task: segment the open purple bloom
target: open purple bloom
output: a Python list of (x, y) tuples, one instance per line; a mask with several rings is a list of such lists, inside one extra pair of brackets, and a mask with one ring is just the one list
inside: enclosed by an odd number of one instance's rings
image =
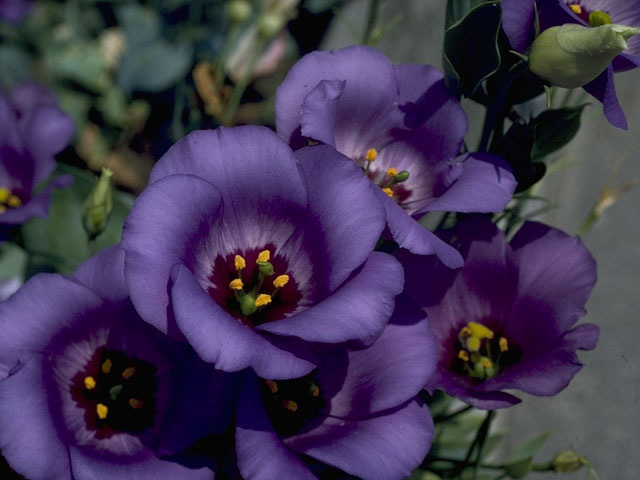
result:
[[(385, 212), (357, 166), (329, 147), (316, 147), (293, 152), (276, 134), (261, 126), (194, 132), (174, 145), (153, 169), (148, 187), (136, 201), (125, 224), (122, 245), (126, 252), (125, 273), (133, 302), (143, 319), (171, 335), (184, 335), (203, 359), (228, 372), (253, 367), (259, 376), (278, 379), (303, 376), (313, 370), (313, 361), (294, 351), (294, 338), (312, 342), (337, 343), (353, 340), (369, 345), (381, 332), (393, 310), (394, 298), (402, 290), (403, 272), (394, 257), (372, 251), (385, 225)], [(279, 348), (287, 336), (286, 348)]]
[[(553, 26), (574, 23), (586, 26), (603, 24), (600, 22), (613, 23), (640, 28), (640, 0), (535, 0), (502, 0), (503, 18), (503, 28), (513, 48), (521, 52), (525, 51), (533, 40), (535, 27), (534, 12), (534, 2), (537, 6), (541, 31)], [(628, 40), (629, 49), (616, 57), (604, 72), (583, 87), (587, 92), (603, 103), (604, 114), (612, 125), (627, 130), (627, 121), (617, 98), (613, 76), (614, 72), (625, 71), (640, 66), (640, 35)]]
[(508, 244), (504, 234), (485, 218), (469, 218), (452, 230), (441, 233), (442, 238), (457, 246), (465, 258), (465, 267), (456, 271), (447, 270), (427, 257), (419, 257), (401, 251), (397, 254), (405, 268), (407, 280), (406, 293), (427, 312), (431, 328), (436, 337), (439, 350), (439, 363), (436, 372), (427, 385), (428, 389), (439, 389), (477, 407), (490, 409), (506, 407), (520, 400), (502, 390), (517, 389), (533, 395), (552, 396), (565, 388), (582, 366), (575, 353), (577, 349), (589, 350), (595, 347), (599, 330), (594, 324), (582, 324), (572, 329), (578, 319), (585, 314), (584, 306), (596, 280), (596, 264), (579, 239), (539, 223), (527, 222)]
[(8, 300), (0, 304), (0, 449), (13, 469), (30, 479), (82, 479), (146, 478), (213, 479), (213, 471), (206, 466), (190, 467), (161, 456), (180, 454), (200, 438), (225, 430), (231, 418), (235, 396), (231, 377), (202, 362), (187, 344), (174, 342), (140, 319), (126, 297), (123, 252), (114, 247), (94, 257), (80, 266), (74, 278), (42, 274), (33, 278)]
[(501, 210), (510, 199), (515, 187), (515, 181), (505, 161), (491, 154), (477, 153), (458, 155), (467, 129), (467, 119), (458, 101), (444, 87), (443, 74), (434, 67), (414, 64), (395, 65), (382, 53), (368, 47), (354, 46), (335, 51), (310, 53), (297, 62), (277, 91), (276, 110), (278, 133), (296, 149), (310, 140), (330, 145), (354, 161), (368, 177), (386, 211), (388, 227), (392, 236), (401, 246), (417, 254), (437, 254), (446, 265), (456, 267), (461, 265), (460, 255), (415, 221), (429, 211), (492, 212)]
[(19, 23), (30, 11), (33, 6), (32, 0), (0, 0), (0, 20), (1, 20), (14, 25)]
[(367, 349), (319, 348), (317, 368), (304, 377), (282, 381), (260, 378), (248, 373), (237, 407), (236, 449), (240, 474), (246, 480), (268, 480), (276, 478), (314, 479), (325, 477), (316, 472), (313, 460), (366, 480), (379, 479), (391, 480), (405, 478), (417, 467), (428, 451), (434, 431), (429, 410), (415, 397), (434, 370), (436, 361), (434, 339), (428, 328), (424, 313), (405, 298), (399, 297), (394, 315), (378, 340)]
[(52, 190), (56, 188), (68, 187), (73, 179), (69, 176), (58, 176), (38, 192), (33, 192), (36, 186), (51, 176), (55, 168), (54, 156), (66, 147), (73, 135), (74, 127), (71, 118), (57, 107), (51, 94), (40, 86), (27, 84), (16, 88), (8, 95), (0, 94), (0, 169), (0, 226), (20, 224), (35, 216), (43, 217), (47, 216)]

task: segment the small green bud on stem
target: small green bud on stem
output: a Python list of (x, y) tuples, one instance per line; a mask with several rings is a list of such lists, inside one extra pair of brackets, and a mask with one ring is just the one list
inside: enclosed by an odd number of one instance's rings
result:
[(113, 205), (113, 171), (103, 167), (101, 175), (97, 183), (92, 190), (84, 203), (82, 215), (82, 220), (84, 228), (90, 239), (94, 239), (104, 231), (111, 213)]

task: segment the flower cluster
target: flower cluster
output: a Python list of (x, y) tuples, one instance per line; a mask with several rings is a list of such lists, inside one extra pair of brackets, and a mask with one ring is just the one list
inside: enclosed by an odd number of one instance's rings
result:
[[(174, 478), (179, 479), (243, 478), (247, 480), (340, 478), (403, 479), (425, 459), (435, 433), (426, 400), (436, 388), (483, 409), (503, 408), (518, 400), (502, 390), (517, 389), (537, 395), (552, 395), (564, 388), (581, 366), (574, 351), (595, 347), (598, 328), (588, 324), (575, 327), (595, 281), (595, 263), (579, 240), (542, 224), (526, 223), (510, 242), (486, 215), (504, 210), (517, 185), (508, 162), (493, 153), (461, 151), (468, 123), (458, 100), (446, 90), (442, 72), (426, 65), (394, 65), (383, 54), (366, 47), (352, 47), (337, 51), (311, 53), (297, 63), (276, 92), (277, 134), (259, 125), (196, 131), (181, 139), (159, 160), (124, 224), (121, 243), (88, 259), (70, 276), (37, 274), (0, 307), (0, 450), (14, 470), (30, 479)], [(2, 132), (5, 189), (11, 221), (25, 221), (33, 186), (51, 173), (52, 156), (67, 142), (71, 129), (47, 101), (23, 106), (17, 93), (11, 101), (0, 98), (0, 116), (9, 119), (11, 105), (23, 113)], [(419, 222), (429, 211), (472, 214), (453, 228), (432, 233)], [(9, 169), (29, 160), (29, 173)], [(378, 248), (381, 243), (398, 247), (393, 255)]]

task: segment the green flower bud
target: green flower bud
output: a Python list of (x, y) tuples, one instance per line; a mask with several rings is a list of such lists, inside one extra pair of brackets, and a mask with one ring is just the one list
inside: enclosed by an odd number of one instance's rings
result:
[(576, 471), (580, 469), (587, 464), (586, 459), (574, 451), (570, 450), (557, 454), (553, 460), (553, 467), (557, 473), (568, 473)]
[(233, 23), (239, 24), (244, 23), (248, 19), (251, 14), (252, 10), (252, 5), (250, 1), (244, 0), (233, 0), (228, 4), (228, 8), (227, 12), (229, 20)]
[(608, 24), (591, 28), (576, 24), (565, 24), (561, 26), (552, 27), (544, 31), (536, 38), (531, 47), (529, 55), (529, 68), (536, 75), (554, 85), (567, 88), (574, 88), (583, 86), (593, 80), (603, 71), (616, 56), (628, 48), (626, 40), (639, 33), (640, 29), (614, 24)]
[(98, 182), (94, 187), (85, 201), (82, 214), (82, 220), (84, 228), (92, 240), (103, 232), (106, 226), (112, 210), (113, 204), (113, 172), (107, 168), (103, 168)]
[(269, 39), (273, 37), (279, 33), (282, 29), (284, 27), (285, 19), (281, 16), (269, 13), (266, 13), (260, 17), (259, 21), (257, 26), (259, 35), (265, 39)]

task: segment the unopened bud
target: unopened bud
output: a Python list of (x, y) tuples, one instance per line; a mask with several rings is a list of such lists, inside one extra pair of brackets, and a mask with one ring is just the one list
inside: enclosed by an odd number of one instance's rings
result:
[(244, 23), (248, 19), (251, 14), (252, 10), (252, 6), (250, 1), (244, 0), (232, 0), (228, 5), (228, 9), (227, 11), (229, 20), (233, 23), (240, 24)]
[(619, 54), (628, 48), (626, 40), (639, 33), (640, 29), (616, 24), (607, 24), (596, 27), (587, 27), (576, 24), (563, 24), (565, 25), (552, 27), (542, 32), (535, 40), (531, 46), (529, 57), (529, 68), (536, 75), (554, 85), (567, 88), (573, 88), (580, 87), (590, 82), (606, 69), (610, 62)]
[(552, 462), (554, 470), (559, 473), (568, 473), (576, 471), (580, 469), (587, 464), (586, 459), (574, 451), (570, 450), (568, 451), (562, 452), (556, 455)]
[(82, 218), (84, 229), (92, 240), (105, 230), (113, 206), (113, 172), (107, 168), (103, 168), (98, 182), (94, 187), (87, 198), (83, 207)]
[(282, 29), (284, 27), (285, 19), (278, 15), (268, 13), (261, 16), (258, 22), (257, 26), (259, 35), (264, 38), (269, 39), (273, 37), (279, 33)]

